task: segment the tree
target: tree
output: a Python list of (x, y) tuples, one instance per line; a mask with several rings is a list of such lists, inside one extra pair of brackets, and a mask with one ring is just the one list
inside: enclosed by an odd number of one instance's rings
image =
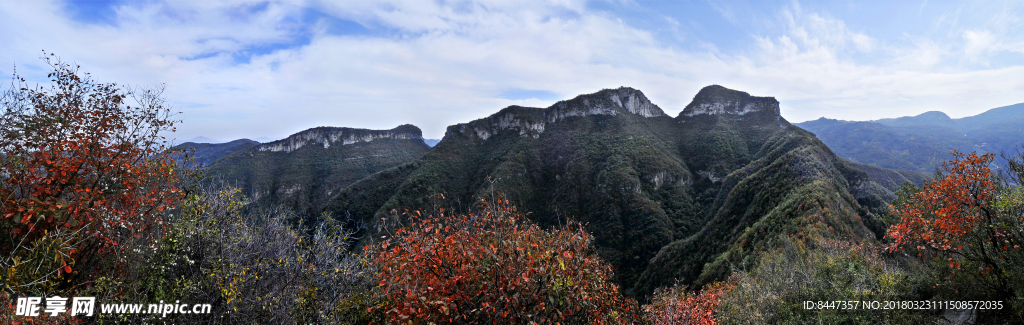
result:
[[(60, 287), (76, 285), (102, 274), (103, 261), (117, 251), (153, 243), (153, 238), (159, 238), (164, 226), (158, 214), (176, 203), (182, 197), (175, 185), (175, 165), (161, 132), (174, 130), (170, 112), (161, 96), (163, 90), (123, 89), (115, 84), (98, 83), (52, 54), (42, 57), (52, 70), (48, 75), (53, 84), (48, 88), (38, 86), (30, 89), (18, 75), (0, 101), (3, 111), (0, 121), (0, 250), (0, 266), (9, 271), (4, 278), (4, 291), (41, 293), (53, 287), (52, 280), (64, 279)], [(70, 282), (72, 271), (81, 281)]]
[[(933, 180), (926, 181), (921, 188), (905, 187), (892, 207), (892, 213), (901, 220), (889, 228), (888, 237), (892, 240), (889, 251), (904, 250), (915, 252), (925, 260), (935, 263), (933, 267), (942, 278), (935, 288), (948, 291), (949, 297), (997, 300), (1006, 300), (1017, 314), (1024, 310), (1024, 306), (1019, 299), (1011, 299), (1024, 293), (1023, 273), (1024, 253), (1021, 249), (1024, 232), (1024, 203), (1020, 185), (1002, 181), (987, 168), (995, 156), (991, 154), (964, 154), (954, 151), (954, 159), (944, 164)], [(1018, 177), (1014, 170), (1009, 170), (1010, 176)], [(1011, 167), (1021, 162), (1011, 159)]]
[[(944, 163), (937, 179), (925, 182), (920, 192), (915, 193), (907, 200), (899, 202), (892, 207), (894, 214), (900, 217), (900, 222), (889, 229), (888, 236), (894, 240), (890, 250), (909, 245), (918, 249), (954, 254), (963, 251), (963, 244), (971, 244), (969, 236), (979, 223), (993, 221), (993, 211), (989, 205), (994, 196), (995, 184), (992, 179), (992, 172), (986, 167), (993, 159), (992, 153), (979, 156), (975, 153), (966, 155), (953, 151), (954, 160)], [(998, 229), (987, 229), (991, 232), (998, 232)]]
[(481, 214), (445, 214), (442, 208), (434, 215), (422, 216), (418, 210), (407, 214), (412, 224), (400, 229), (369, 252), (372, 262), (379, 269), (378, 279), (383, 295), (391, 303), (382, 307), (389, 323), (410, 322), (421, 324), (511, 324), (542, 323), (581, 324), (630, 323), (637, 309), (634, 302), (621, 296), (616, 286), (609, 281), (612, 269), (597, 258), (592, 249), (592, 238), (580, 224), (570, 222), (567, 226), (546, 231), (526, 221), (507, 200), (497, 200), (493, 205), (484, 201)]
[[(102, 282), (87, 293), (101, 300), (140, 301), (176, 301), (212, 304), (211, 314), (193, 315), (101, 315), (99, 320), (105, 322), (123, 319), (135, 322), (169, 322), (177, 324), (208, 323), (213, 319), (218, 324), (345, 324), (368, 323), (372, 315), (365, 311), (375, 298), (370, 292), (375, 282), (372, 273), (348, 247), (351, 232), (329, 217), (311, 229), (303, 229), (303, 224), (295, 225), (298, 216), (286, 209), (257, 207), (237, 189), (207, 183), (190, 187), (190, 193), (170, 220), (172, 225), (165, 236), (153, 249), (143, 250), (131, 257), (144, 263), (128, 266), (133, 275), (121, 283)], [(117, 288), (131, 288), (123, 294)]]

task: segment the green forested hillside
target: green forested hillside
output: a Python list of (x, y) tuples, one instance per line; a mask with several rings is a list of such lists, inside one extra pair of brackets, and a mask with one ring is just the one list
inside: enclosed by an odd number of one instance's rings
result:
[(316, 215), (321, 212), (327, 198), (335, 194), (341, 189), (373, 173), (414, 161), (430, 149), (423, 141), (420, 129), (411, 125), (403, 125), (390, 130), (373, 130), (342, 128), (320, 127), (297, 133), (284, 139), (263, 144), (250, 145), (248, 149), (239, 151), (215, 161), (204, 169), (207, 173), (243, 190), (257, 202), (286, 205), (305, 215)]
[[(931, 173), (950, 157), (950, 151), (993, 153), (997, 154), (1013, 152), (1024, 140), (1024, 103), (993, 109), (979, 115), (957, 119), (953, 119), (941, 112), (927, 112), (916, 116), (861, 122), (846, 121), (823, 118), (796, 124), (798, 126), (814, 133), (840, 156), (860, 163), (887, 168)], [(1002, 166), (1003, 162), (997, 159), (996, 164)]]
[(758, 252), (771, 246), (777, 237), (837, 236), (871, 241), (878, 235), (864, 223), (875, 218), (872, 212), (883, 198), (894, 197), (892, 174), (874, 173), (885, 178), (884, 185), (873, 181), (870, 174), (835, 156), (819, 139), (782, 119), (775, 98), (757, 97), (716, 85), (702, 89), (677, 118), (668, 117), (639, 91), (631, 88), (608, 89), (559, 102), (549, 108), (507, 107), (490, 117), (449, 127), (443, 140), (417, 162), (383, 171), (350, 186), (333, 198), (328, 208), (337, 215), (349, 213), (356, 219), (373, 225), (396, 209), (472, 209), (478, 197), (502, 193), (535, 221), (548, 227), (572, 220), (583, 222), (595, 236), (599, 254), (616, 268), (614, 280), (639, 297), (678, 278), (688, 283), (719, 279), (732, 263), (749, 263)]
[(199, 143), (187, 142), (174, 147), (174, 149), (187, 150), (192, 150), (192, 154), (194, 159), (194, 163), (206, 166), (223, 157), (239, 151), (243, 151), (259, 144), (258, 142), (247, 139), (239, 139), (225, 143)]

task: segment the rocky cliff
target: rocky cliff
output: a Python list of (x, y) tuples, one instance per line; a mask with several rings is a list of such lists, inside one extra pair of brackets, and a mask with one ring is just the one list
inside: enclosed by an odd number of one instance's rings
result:
[(321, 146), (325, 149), (333, 145), (348, 145), (382, 139), (409, 140), (422, 140), (422, 133), (420, 129), (412, 125), (405, 124), (390, 130), (374, 130), (333, 127), (319, 127), (307, 130), (291, 135), (284, 139), (260, 145), (255, 148), (260, 151), (279, 152), (291, 152), (308, 145), (314, 145)]

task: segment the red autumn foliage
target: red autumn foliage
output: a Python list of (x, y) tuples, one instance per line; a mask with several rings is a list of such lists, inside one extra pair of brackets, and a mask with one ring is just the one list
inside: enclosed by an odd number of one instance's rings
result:
[[(993, 218), (990, 205), (996, 187), (992, 180), (992, 174), (988, 167), (994, 156), (990, 154), (979, 156), (975, 153), (965, 154), (953, 151), (954, 160), (944, 163), (940, 171), (941, 178), (925, 182), (920, 192), (914, 193), (910, 199), (902, 201), (892, 207), (894, 215), (900, 217), (900, 222), (889, 229), (887, 234), (893, 241), (889, 248), (890, 252), (902, 247), (909, 247), (943, 253), (955, 254), (963, 250), (964, 246), (972, 243), (965, 242), (976, 229), (979, 223), (987, 222)], [(959, 263), (950, 258), (950, 266), (959, 268)]]
[[(113, 247), (162, 229), (162, 221), (152, 215), (174, 205), (182, 197), (175, 185), (174, 164), (159, 133), (174, 129), (159, 90), (124, 91), (114, 84), (101, 84), (51, 55), (44, 60), (54, 69), (48, 76), (54, 84), (49, 88), (26, 88), (22, 79), (7, 92), (2, 103), (3, 115), (0, 119), (0, 182), (0, 218), (1, 239), (0, 254), (11, 254), (18, 246), (55, 231), (78, 232), (83, 239), (76, 242), (67, 265), (82, 258), (101, 257)], [(57, 270), (58, 274), (72, 271), (70, 266), (64, 265)], [(136, 100), (134, 105), (128, 104), (130, 98)]]
[(620, 295), (617, 287), (610, 282), (611, 268), (596, 257), (592, 249), (592, 238), (580, 224), (571, 222), (566, 226), (546, 231), (529, 222), (504, 200), (492, 205), (485, 204), (482, 214), (445, 215), (442, 210), (434, 216), (420, 217), (418, 210), (411, 213), (411, 225), (398, 230), (374, 250), (372, 260), (379, 271), (379, 284), (390, 304), (382, 307), (389, 323), (440, 324), (525, 324), (529, 323), (570, 324), (607, 324), (630, 323), (637, 308), (635, 302)]
[[(954, 151), (955, 159), (943, 165), (935, 180), (926, 182), (920, 190), (908, 196), (904, 195), (894, 204), (893, 213), (901, 218), (900, 223), (890, 227), (888, 236), (893, 239), (890, 250), (902, 249), (917, 250), (918, 256), (943, 266), (937, 269), (943, 281), (932, 287), (962, 297), (1015, 301), (1020, 289), (1020, 264), (1022, 258), (1020, 238), (1024, 238), (1020, 200), (1021, 194), (1019, 186), (994, 176), (988, 167), (995, 155), (962, 154)], [(1017, 311), (1024, 310), (1024, 305), (1010, 306)]]
[(717, 323), (716, 316), (723, 295), (732, 289), (732, 285), (720, 282), (709, 285), (699, 292), (691, 295), (685, 291), (686, 287), (677, 285), (671, 288), (657, 290), (652, 298), (651, 304), (643, 307), (645, 313), (650, 323), (656, 325), (680, 325), (684, 324), (701, 325), (713, 325)]

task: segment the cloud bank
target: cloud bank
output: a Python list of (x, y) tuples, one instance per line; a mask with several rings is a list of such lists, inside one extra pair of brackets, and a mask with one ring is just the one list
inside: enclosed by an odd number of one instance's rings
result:
[(10, 76), (14, 63), (21, 75), (42, 83), (46, 69), (38, 58), (42, 49), (77, 63), (99, 80), (138, 85), (167, 84), (166, 95), (185, 121), (176, 137), (183, 140), (201, 135), (223, 140), (245, 137), (282, 137), (306, 128), (324, 125), (384, 129), (408, 122), (420, 126), (428, 138), (441, 138), (447, 125), (484, 117), (508, 105), (547, 106), (558, 100), (617, 86), (636, 87), (674, 116), (703, 85), (718, 84), (781, 100), (783, 117), (796, 122), (822, 117), (863, 120), (911, 115), (937, 109), (956, 117), (973, 115), (995, 107), (1024, 102), (1024, 30), (1019, 3), (970, 3), (941, 7), (928, 3), (909, 5), (906, 16), (883, 22), (895, 26), (881, 31), (867, 17), (883, 9), (814, 7), (795, 2), (703, 5), (673, 9), (629, 2), (543, 1), (390, 1), (341, 2), (295, 1), (112, 2), (87, 6), (57, 1), (0, 2), (0, 28), (11, 32), (1, 33), (0, 72)]

